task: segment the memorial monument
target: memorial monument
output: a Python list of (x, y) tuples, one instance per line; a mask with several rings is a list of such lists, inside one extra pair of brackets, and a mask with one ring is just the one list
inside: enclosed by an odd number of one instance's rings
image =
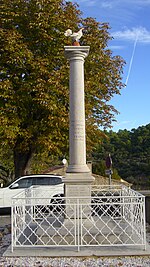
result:
[(65, 46), (65, 55), (68, 60), (70, 64), (70, 75), (69, 82), (70, 98), (69, 103), (70, 107), (69, 122), (69, 165), (67, 169), (66, 174), (64, 181), (65, 185), (65, 193), (66, 197), (81, 197), (91, 197), (91, 183), (95, 180), (92, 176), (91, 172), (86, 163), (86, 144), (85, 121), (85, 111), (84, 88), (84, 59), (88, 56), (90, 48), (89, 46), (80, 46), (79, 40), (82, 36), (83, 27), (77, 33), (73, 33), (69, 28), (65, 33), (65, 36), (70, 37), (74, 40), (71, 46)]

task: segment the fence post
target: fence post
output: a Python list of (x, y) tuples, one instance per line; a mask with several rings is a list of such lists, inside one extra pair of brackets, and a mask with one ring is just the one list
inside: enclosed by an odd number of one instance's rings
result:
[(12, 200), (11, 213), (11, 251), (13, 254), (13, 246), (14, 242), (13, 238), (14, 230), (14, 224), (13, 226), (14, 220), (13, 209), (14, 209), (13, 205), (13, 201)]

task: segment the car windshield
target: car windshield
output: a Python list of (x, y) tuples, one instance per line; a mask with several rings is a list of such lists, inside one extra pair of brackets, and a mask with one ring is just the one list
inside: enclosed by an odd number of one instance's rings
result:
[(3, 184), (5, 185), (2, 187), (5, 187), (3, 188), (8, 187), (17, 180), (19, 179), (17, 178), (15, 178), (15, 179), (8, 182), (5, 183), (7, 184)]

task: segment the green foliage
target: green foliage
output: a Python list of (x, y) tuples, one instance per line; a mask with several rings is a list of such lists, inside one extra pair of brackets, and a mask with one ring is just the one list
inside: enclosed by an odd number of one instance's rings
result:
[(136, 129), (132, 129), (131, 131), (124, 130), (120, 130), (116, 133), (112, 131), (107, 132), (108, 138), (103, 141), (101, 145), (97, 147), (96, 151), (94, 151), (93, 155), (94, 159), (98, 160), (99, 159), (104, 160), (109, 152), (110, 153), (113, 161), (113, 166), (118, 172), (119, 176), (120, 176), (133, 184), (134, 188), (140, 189), (143, 188), (150, 188), (150, 124), (140, 127)]
[[(93, 173), (96, 174), (100, 175), (105, 177), (109, 175), (106, 175), (106, 168), (107, 170), (105, 160), (101, 160), (97, 162), (93, 162), (92, 167)], [(112, 167), (112, 172), (113, 172), (111, 176), (113, 180), (114, 179), (119, 180), (121, 179), (121, 177), (118, 173), (117, 169), (113, 168)]]
[(105, 163), (105, 162), (106, 161), (102, 160), (98, 162), (93, 162), (92, 165), (92, 170), (94, 174), (103, 175), (101, 176), (106, 176), (105, 173), (106, 168)]
[(98, 126), (109, 126), (114, 117), (117, 112), (114, 107), (108, 104), (108, 102), (114, 94), (119, 94), (122, 87), (124, 86), (121, 81), (124, 62), (120, 57), (113, 57), (111, 51), (106, 47), (111, 37), (108, 31), (109, 27), (107, 23), (99, 23), (91, 18), (82, 18), (81, 13), (76, 4), (60, 0), (2, 0), (0, 9), (1, 17), (1, 23), (0, 36), (1, 40), (0, 47), (1, 56), (0, 65), (0, 88), (1, 92), (0, 103), (1, 107), (0, 126), (0, 137), (2, 149), (6, 147), (12, 151), (14, 156), (15, 176), (19, 176), (29, 171), (30, 161), (35, 154), (41, 154), (45, 151), (56, 156), (67, 154), (68, 148), (68, 131), (69, 95), (68, 84), (69, 68), (68, 63), (64, 55), (64, 45), (70, 45), (70, 40), (64, 36), (64, 32), (68, 27), (75, 31), (83, 25), (85, 30), (81, 45), (90, 45), (90, 54), (85, 64), (85, 80), (87, 140), (87, 147), (89, 152), (96, 140), (100, 141), (101, 133)]

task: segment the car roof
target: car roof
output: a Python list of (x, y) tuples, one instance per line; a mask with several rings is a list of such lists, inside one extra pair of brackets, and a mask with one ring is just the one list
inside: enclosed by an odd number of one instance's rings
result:
[(30, 178), (28, 179), (32, 178), (31, 179), (34, 177), (38, 177), (36, 178), (41, 177), (47, 177), (51, 178), (56, 177), (61, 179), (65, 177), (62, 176), (53, 174), (33, 174), (31, 175), (27, 175), (19, 177), (7, 184), (7, 186), (9, 186), (16, 182), (17, 181), (24, 178)]
[(36, 178), (41, 177), (46, 177), (53, 178), (54, 177), (63, 178), (63, 176), (54, 174), (31, 174), (33, 175), (28, 175), (22, 176), (16, 179), (27, 178), (29, 178), (38, 177)]

